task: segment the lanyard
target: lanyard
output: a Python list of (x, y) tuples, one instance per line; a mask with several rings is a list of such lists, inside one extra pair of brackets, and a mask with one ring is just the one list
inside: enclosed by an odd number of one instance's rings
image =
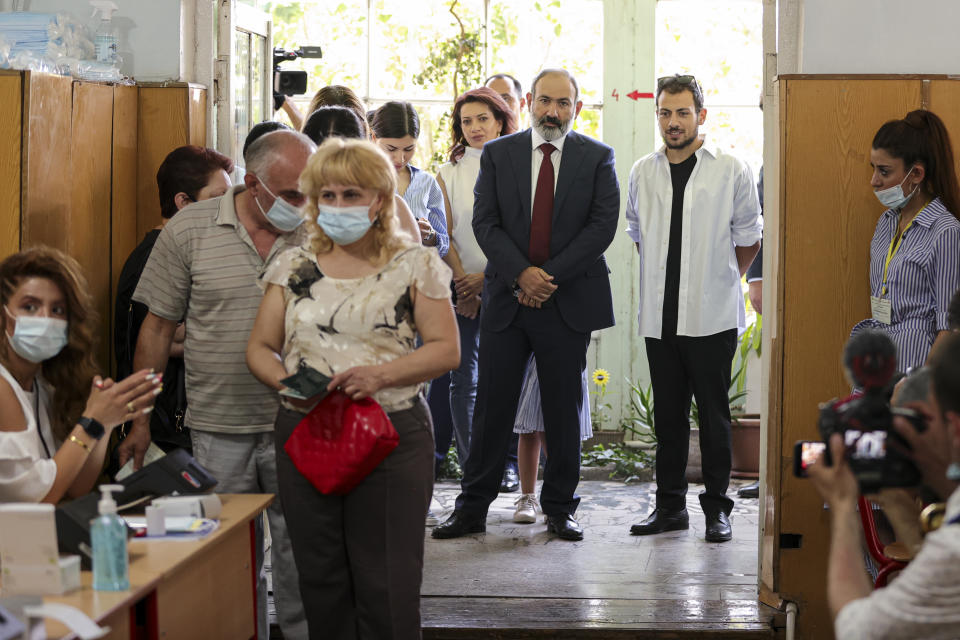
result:
[[(900, 235), (894, 235), (888, 248), (884, 265), (881, 296), (886, 295), (887, 291), (887, 286), (888, 268), (893, 258), (896, 254), (907, 232), (920, 214), (926, 207), (929, 202), (917, 212)], [(899, 216), (898, 218), (898, 227), (899, 225)]]
[(40, 402), (39, 398), (40, 392), (38, 381), (35, 378), (34, 382), (35, 406), (35, 415), (37, 432), (43, 446), (45, 452), (48, 459), (51, 458), (50, 451), (43, 436), (40, 420), (39, 406)]

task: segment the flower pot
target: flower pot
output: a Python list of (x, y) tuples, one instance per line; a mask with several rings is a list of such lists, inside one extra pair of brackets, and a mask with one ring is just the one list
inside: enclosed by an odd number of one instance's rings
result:
[(699, 484), (703, 482), (702, 464), (702, 459), (699, 441), (699, 429), (691, 424), (687, 464), (685, 475), (687, 482)]
[(755, 479), (759, 477), (760, 451), (760, 430), (761, 424), (760, 417), (735, 417), (731, 423), (732, 469), (731, 476), (738, 478)]

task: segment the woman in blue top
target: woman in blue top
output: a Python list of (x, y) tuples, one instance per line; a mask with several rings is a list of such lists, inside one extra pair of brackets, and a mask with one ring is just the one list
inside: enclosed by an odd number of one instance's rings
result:
[(423, 245), (436, 247), (441, 258), (447, 255), (449, 240), (446, 224), (443, 198), (439, 185), (433, 176), (410, 164), (412, 157), (416, 150), (420, 127), (418, 114), (410, 103), (393, 101), (385, 104), (375, 111), (371, 126), (375, 141), (388, 155), (397, 173), (398, 193), (409, 206), (419, 223)]
[(872, 186), (877, 197), (887, 209), (878, 221), (870, 249), (870, 277), (872, 318), (858, 324), (855, 331), (866, 326), (885, 330), (897, 346), (899, 371), (923, 366), (934, 343), (948, 331), (948, 308), (951, 297), (960, 286), (960, 223), (956, 217), (960, 207), (960, 192), (949, 135), (941, 119), (930, 111), (914, 110), (903, 119), (886, 122), (874, 137), (871, 150)]

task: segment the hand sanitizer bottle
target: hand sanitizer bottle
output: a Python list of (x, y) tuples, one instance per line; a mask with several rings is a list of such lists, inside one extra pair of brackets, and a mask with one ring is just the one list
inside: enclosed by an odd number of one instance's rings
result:
[(117, 506), (112, 496), (111, 491), (120, 492), (125, 488), (121, 485), (99, 485), (102, 496), (98, 504), (99, 516), (91, 521), (91, 534), (93, 553), (93, 589), (105, 591), (122, 591), (129, 590), (127, 536), (127, 525), (117, 514)]
[(118, 39), (111, 22), (113, 13), (118, 10), (117, 5), (110, 0), (91, 0), (90, 3), (94, 9), (93, 16), (100, 14), (100, 20), (94, 36), (95, 55), (98, 62), (109, 64), (114, 64), (118, 62)]

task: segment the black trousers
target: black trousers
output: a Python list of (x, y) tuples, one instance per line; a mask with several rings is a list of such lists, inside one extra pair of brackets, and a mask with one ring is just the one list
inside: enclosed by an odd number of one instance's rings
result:
[(299, 574), (300, 588), (311, 639), (338, 640), (404, 640), (421, 638), (420, 601), (424, 547), (424, 521), (433, 489), (433, 438), (429, 412), (422, 398), (410, 409), (388, 414), (399, 436), (399, 444), (380, 465), (346, 496), (320, 494), (296, 468), (283, 448), (303, 414), (280, 408), (275, 427), (278, 482), (281, 500)]
[(646, 338), (646, 347), (654, 399), (654, 418), (657, 441), (656, 459), (657, 492), (656, 507), (670, 512), (685, 508), (685, 498), (688, 486), (685, 477), (688, 453), (691, 396), (695, 397), (699, 413), (700, 443), (705, 490), (699, 497), (704, 512), (708, 514), (722, 511), (729, 515), (734, 502), (726, 497), (731, 467), (731, 441), (728, 393), (731, 380), (731, 367), (737, 344), (737, 329), (729, 330), (705, 337), (669, 336), (662, 339)]
[(582, 402), (582, 372), (585, 366), (589, 334), (575, 331), (565, 324), (554, 305), (539, 309), (521, 307), (512, 323), (502, 331), (494, 332), (480, 329), (478, 386), (469, 453), (456, 508), (474, 516), (484, 517), (490, 504), (498, 494), (513, 430), (525, 370), (531, 351), (536, 357), (548, 455), (544, 473), (544, 480), (540, 501), (545, 515), (575, 514), (580, 498), (575, 494), (580, 472), (580, 432), (579, 413)]

